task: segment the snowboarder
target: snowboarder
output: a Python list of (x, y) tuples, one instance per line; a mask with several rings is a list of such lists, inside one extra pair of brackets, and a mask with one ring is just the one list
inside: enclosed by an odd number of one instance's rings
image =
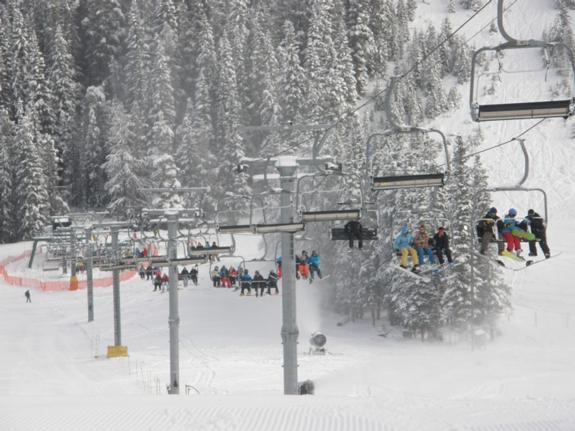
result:
[(25, 291), (26, 303), (31, 303), (31, 297), (30, 290), (27, 290)]
[(445, 231), (445, 228), (442, 226), (438, 228), (438, 232), (434, 235), (433, 240), (434, 248), (440, 265), (444, 265), (444, 253), (447, 258), (448, 263), (451, 264), (453, 263), (451, 251), (449, 247), (449, 238)]
[(435, 260), (432, 247), (430, 245), (430, 239), (424, 224), (421, 224), (418, 231), (415, 236), (415, 245), (420, 265), (424, 265), (424, 257), (427, 253), (429, 263), (430, 265), (435, 264)]
[(229, 271), (226, 267), (225, 265), (220, 269), (221, 285), (223, 287), (231, 287), (231, 285), (229, 277)]
[(268, 295), (271, 295), (271, 289), (275, 289), (275, 293), (279, 295), (279, 291), (277, 283), (279, 278), (277, 274), (272, 270), (271, 269), (267, 279), (267, 291)]
[(264, 290), (266, 286), (266, 281), (260, 273), (256, 270), (253, 277), (252, 284), (254, 288), (255, 292), (255, 296), (258, 297), (258, 289), (260, 289), (260, 293), (259, 296), (263, 296)]
[(515, 251), (516, 255), (520, 256), (522, 252), (521, 245), (521, 241), (519, 237), (513, 234), (513, 230), (520, 229), (519, 224), (515, 218), (517, 214), (517, 210), (511, 207), (503, 220), (503, 225), (502, 234), (507, 244), (507, 251), (511, 253)]
[(239, 278), (240, 282), (240, 287), (241, 289), (240, 296), (244, 296), (244, 290), (247, 289), (248, 293), (248, 295), (251, 295), (251, 286), (252, 278), (249, 274), (248, 269), (245, 269)]
[[(493, 241), (497, 240), (497, 233), (501, 233), (503, 227), (503, 223), (497, 214), (497, 209), (493, 206), (476, 225), (476, 231), (481, 243), (480, 252), (483, 256), (486, 254), (489, 243)], [(501, 242), (497, 242), (498, 250), (498, 254), (501, 255), (504, 249), (504, 244)]]
[(314, 250), (313, 249), (311, 256), (309, 256), (307, 260), (309, 268), (310, 278), (310, 283), (313, 281), (314, 277), (314, 273), (318, 273), (317, 274), (320, 279), (322, 278), (321, 272), (319, 267), (320, 263), (320, 257), (318, 253)]
[(308, 279), (309, 275), (309, 268), (308, 261), (309, 255), (308, 257), (307, 251), (303, 250), (300, 259), (298, 266), (298, 271), (300, 275), (303, 279)]
[(407, 269), (408, 254), (411, 254), (413, 263), (412, 271), (416, 272), (418, 270), (419, 264), (417, 253), (414, 247), (414, 238), (408, 225), (404, 224), (399, 235), (396, 238), (394, 244), (394, 250), (401, 254), (400, 261), (400, 266), (405, 269)]
[[(546, 227), (544, 219), (537, 213), (533, 209), (529, 209), (525, 220), (530, 227), (531, 233), (533, 233), (538, 240), (540, 247), (544, 254), (545, 258), (550, 258), (550, 251), (547, 243), (546, 232)], [(537, 256), (536, 241), (529, 241), (529, 256)]]
[(358, 248), (361, 249), (363, 244), (362, 239), (362, 233), (363, 229), (361, 223), (355, 220), (351, 220), (346, 223), (344, 227), (344, 230), (348, 236), (350, 248), (353, 248), (354, 239), (358, 239)]
[(232, 265), (229, 270), (229, 277), (231, 287), (236, 285), (236, 280), (238, 276), (238, 272)]

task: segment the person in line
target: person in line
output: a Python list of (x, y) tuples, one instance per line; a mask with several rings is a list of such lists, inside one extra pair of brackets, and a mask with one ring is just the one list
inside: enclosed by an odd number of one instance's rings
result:
[(220, 270), (221, 286), (222, 287), (231, 287), (231, 285), (229, 277), (229, 271), (224, 264)]
[(546, 231), (546, 227), (544, 219), (536, 212), (532, 209), (529, 209), (525, 220), (527, 224), (530, 228), (531, 232), (535, 237), (537, 241), (529, 241), (529, 256), (537, 256), (537, 252), (536, 243), (539, 242), (539, 245), (546, 259), (550, 258), (550, 250), (547, 242)]
[(314, 279), (314, 275), (316, 272), (318, 276), (321, 280), (322, 277), (320, 267), (320, 257), (318, 253), (314, 250), (313, 249), (311, 256), (308, 257), (307, 262), (309, 267), (310, 279), (310, 284)]
[(145, 274), (146, 272), (146, 280), (153, 280), (153, 269), (151, 265), (152, 264), (149, 264), (146, 269)]
[(414, 247), (415, 238), (414, 238), (408, 225), (404, 224), (399, 234), (396, 238), (394, 242), (394, 250), (400, 254), (400, 266), (406, 270), (408, 266), (408, 256), (411, 254), (413, 266), (412, 269), (413, 272), (417, 272), (419, 267), (419, 262), (417, 253)]
[(434, 249), (438, 259), (440, 265), (444, 265), (444, 253), (447, 258), (448, 263), (451, 265), (453, 262), (452, 255), (451, 251), (449, 247), (449, 238), (443, 226), (441, 226), (436, 233), (433, 238)]
[[(497, 214), (497, 209), (493, 206), (476, 225), (476, 231), (481, 244), (480, 249), (480, 254), (485, 255), (487, 251), (489, 243), (498, 239), (498, 234), (502, 234), (503, 222)], [(504, 250), (504, 244), (501, 242), (497, 242), (498, 254), (501, 255)]]
[(279, 276), (272, 270), (270, 270), (267, 280), (267, 291), (268, 295), (271, 295), (271, 289), (275, 289), (275, 294), (279, 294), (278, 283)]
[(424, 265), (424, 258), (427, 254), (429, 264), (431, 265), (435, 264), (435, 260), (432, 247), (430, 245), (430, 239), (424, 224), (421, 224), (415, 236), (415, 245), (418, 256), (418, 260), (420, 265)]
[(220, 287), (220, 280), (221, 282), (220, 272), (218, 266), (215, 266), (210, 275), (213, 283), (213, 287)]
[(142, 280), (144, 279), (146, 275), (146, 271), (143, 264), (141, 264), (139, 268), (139, 275)]
[(188, 286), (189, 277), (189, 273), (186, 267), (183, 267), (183, 268), (180, 273), (184, 288)]
[(349, 240), (349, 247), (353, 249), (354, 239), (358, 239), (358, 249), (362, 249), (363, 244), (362, 237), (363, 228), (360, 222), (355, 220), (350, 220), (345, 224), (344, 229), (347, 235)]
[(169, 282), (169, 278), (167, 274), (165, 273), (164, 273), (161, 279), (161, 292), (164, 293), (166, 289), (168, 289)]
[(161, 274), (157, 273), (154, 279), (153, 278), (154, 291), (159, 290), (157, 291), (161, 291), (162, 279), (162, 278)]
[(198, 284), (198, 270), (197, 263), (190, 271), (189, 275), (192, 282), (196, 287)]
[(516, 229), (521, 229), (518, 222), (515, 218), (517, 214), (517, 210), (511, 207), (503, 220), (503, 225), (502, 234), (507, 244), (507, 251), (511, 253), (515, 252), (516, 256), (520, 256), (522, 252), (521, 245), (521, 239), (513, 233)]
[(31, 299), (31, 295), (30, 290), (27, 290), (25, 291), (26, 303), (30, 303), (32, 302)]
[(256, 270), (252, 281), (252, 285), (254, 288), (255, 292), (255, 296), (258, 297), (258, 289), (260, 289), (260, 291), (259, 296), (263, 296), (264, 290), (266, 286), (266, 281), (260, 273), (260, 272)]
[(240, 292), (240, 296), (244, 296), (244, 290), (247, 289), (248, 293), (248, 295), (251, 295), (251, 286), (252, 278), (249, 274), (248, 270), (244, 269), (243, 273), (241, 274), (239, 278), (241, 291)]

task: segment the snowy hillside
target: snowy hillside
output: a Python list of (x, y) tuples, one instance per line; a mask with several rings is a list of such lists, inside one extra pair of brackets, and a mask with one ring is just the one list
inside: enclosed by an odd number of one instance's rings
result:
[[(325, 303), (333, 293), (330, 277), (312, 284), (298, 280), (299, 380), (312, 379), (317, 390), (314, 396), (282, 396), (281, 295), (241, 296), (232, 289), (210, 287), (207, 264), (201, 267), (199, 286), (179, 289), (181, 396), (166, 395), (169, 374), (168, 294), (154, 292), (150, 282), (135, 277), (121, 285), (123, 343), (129, 347), (129, 358), (105, 359), (106, 347), (114, 341), (112, 295), (111, 288), (95, 289), (95, 322), (87, 323), (86, 290), (47, 292), (32, 289), (32, 304), (25, 303), (23, 287), (10, 286), (0, 277), (0, 431), (185, 430), (289, 431), (293, 430), (336, 431), (575, 431), (575, 291), (572, 275), (575, 259), (575, 231), (571, 228), (575, 205), (575, 149), (572, 138), (574, 120), (549, 119), (523, 135), (530, 158), (530, 174), (524, 186), (545, 189), (549, 199), (549, 242), (553, 258), (522, 271), (503, 273), (512, 290), (512, 311), (500, 321), (494, 342), (479, 334), (471, 341), (467, 335), (446, 331), (443, 343), (405, 339), (397, 329), (371, 325), (371, 321), (349, 322), (326, 310)], [(462, 108), (429, 124), (451, 135), (474, 134), (479, 128), (485, 142), (479, 150), (510, 140), (535, 124), (537, 120), (482, 123), (471, 122), (467, 101), (468, 85), (463, 85)], [(551, 0), (518, 0), (505, 22), (518, 38), (538, 38), (556, 14)], [(481, 154), (492, 186), (516, 185), (523, 175), (523, 157), (517, 142)], [(495, 16), (495, 1), (462, 31), (476, 47), (496, 44), (502, 38), (486, 29), (479, 33)], [(542, 201), (537, 193), (496, 193), (492, 198), (501, 212), (513, 206), (523, 215), (529, 208), (542, 209)], [(415, 25), (422, 26), (431, 20), (438, 26), (446, 14), (446, 0), (419, 1)], [(308, 337), (317, 330), (327, 335), (327, 355), (309, 355)], [(238, 244), (238, 253), (248, 257), (259, 257), (260, 238), (245, 236)], [(30, 249), (30, 242), (0, 246), (0, 261)], [(505, 87), (506, 97), (535, 96), (520, 81)], [(459, 10), (452, 16), (454, 29), (466, 20), (472, 12)], [(11, 273), (27, 274), (25, 260), (10, 265)], [(248, 262), (249, 270), (271, 270), (269, 262)], [(224, 262), (240, 264), (232, 258)]]

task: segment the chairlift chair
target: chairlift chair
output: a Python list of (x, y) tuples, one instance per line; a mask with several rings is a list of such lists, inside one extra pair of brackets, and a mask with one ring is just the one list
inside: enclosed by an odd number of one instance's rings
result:
[[(575, 113), (575, 63), (573, 51), (564, 42), (548, 42), (536, 40), (518, 40), (510, 36), (506, 31), (503, 25), (504, 0), (498, 0), (498, 25), (501, 35), (506, 39), (505, 43), (491, 47), (483, 47), (473, 52), (470, 85), (470, 107), (472, 119), (477, 122), (503, 120), (526, 119), (562, 118), (566, 119)], [(508, 103), (481, 103), (478, 97), (479, 89), (479, 80), (475, 78), (480, 76), (476, 73), (479, 56), (484, 53), (491, 51), (500, 54), (504, 51), (515, 50), (543, 49), (545, 55), (558, 47), (564, 48), (569, 63), (570, 83), (569, 95), (556, 100), (549, 100), (527, 101)]]

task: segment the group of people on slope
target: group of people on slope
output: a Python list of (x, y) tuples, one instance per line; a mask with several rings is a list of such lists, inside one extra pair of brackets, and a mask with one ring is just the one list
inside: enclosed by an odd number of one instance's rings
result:
[(407, 269), (408, 265), (408, 256), (411, 255), (413, 264), (412, 271), (417, 271), (420, 265), (424, 264), (425, 255), (430, 265), (435, 264), (435, 258), (436, 256), (440, 266), (443, 265), (446, 257), (449, 264), (453, 263), (452, 253), (449, 247), (449, 239), (444, 226), (438, 228), (436, 233), (431, 238), (429, 235), (424, 224), (421, 224), (414, 236), (408, 225), (404, 224), (399, 234), (394, 241), (394, 251), (400, 255), (400, 267)]
[(481, 244), (480, 249), (480, 254), (486, 254), (489, 243), (503, 238), (505, 242), (497, 242), (499, 255), (503, 254), (505, 249), (509, 252), (514, 253), (518, 256), (522, 255), (521, 240), (522, 237), (526, 237), (529, 230), (535, 239), (529, 239), (529, 256), (537, 256), (537, 249), (536, 244), (538, 241), (545, 258), (550, 258), (550, 250), (547, 241), (545, 220), (536, 212), (532, 209), (528, 210), (527, 214), (522, 221), (517, 221), (517, 210), (512, 207), (502, 219), (497, 215), (497, 209), (493, 206), (476, 225), (477, 234)]
[[(279, 276), (271, 269), (266, 280), (259, 271), (255, 270), (253, 277), (249, 274), (248, 269), (244, 269), (238, 278), (240, 286), (240, 296), (244, 296), (247, 289), (247, 295), (251, 295), (251, 289), (254, 288), (256, 297), (264, 295), (264, 291), (267, 287), (267, 294), (271, 296), (271, 289), (275, 289), (275, 294), (279, 294), (278, 283)], [(259, 296), (258, 293), (258, 288), (259, 290)]]
[[(303, 250), (299, 255), (295, 254), (296, 278), (299, 279), (309, 280), (310, 284), (314, 279), (316, 274), (321, 280), (322, 276), (320, 266), (320, 256), (314, 249), (310, 255), (308, 255), (307, 251)], [(278, 274), (281, 279), (282, 273), (282, 258), (281, 256), (276, 259), (276, 264), (278, 268)]]

